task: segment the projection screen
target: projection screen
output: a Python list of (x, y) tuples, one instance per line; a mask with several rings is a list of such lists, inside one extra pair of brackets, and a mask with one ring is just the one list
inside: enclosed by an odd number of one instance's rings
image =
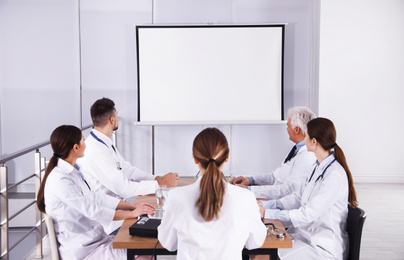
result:
[(138, 123), (147, 125), (170, 124), (220, 124), (267, 123), (283, 120), (283, 67), (284, 23), (274, 25), (199, 25), (163, 26), (159, 25), (141, 26), (136, 26), (138, 82)]

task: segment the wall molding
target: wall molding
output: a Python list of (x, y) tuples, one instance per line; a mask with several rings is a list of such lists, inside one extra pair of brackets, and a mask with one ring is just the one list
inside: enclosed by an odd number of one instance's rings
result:
[(380, 175), (376, 176), (372, 175), (355, 175), (353, 176), (354, 182), (361, 183), (404, 183), (404, 176), (396, 175)]

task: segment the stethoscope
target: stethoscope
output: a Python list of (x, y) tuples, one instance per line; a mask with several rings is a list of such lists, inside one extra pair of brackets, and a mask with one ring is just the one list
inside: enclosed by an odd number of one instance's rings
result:
[(267, 231), (272, 235), (276, 236), (278, 238), (283, 238), (287, 236), (287, 234), (282, 232), (278, 229), (277, 229), (273, 223), (265, 223), (264, 222), (265, 226), (271, 226), (272, 228), (272, 230), (271, 230), (267, 227)]
[[(335, 158), (331, 163), (327, 165), (327, 167), (323, 170), (322, 174), (318, 176), (315, 182), (319, 181), (319, 180), (324, 178), (324, 175), (326, 171), (336, 160)], [(317, 168), (318, 167), (315, 167), (308, 182), (310, 182)]]
[[(336, 160), (335, 158), (331, 163), (330, 162), (324, 170), (323, 170), (322, 174), (318, 176), (315, 182), (313, 187), (310, 192), (309, 196), (307, 197), (309, 201), (311, 197), (313, 192), (314, 188), (319, 180), (324, 178), (324, 175), (326, 171)], [(318, 166), (316, 167), (315, 167), (308, 182), (309, 184), (310, 182), (311, 181), (314, 174)]]

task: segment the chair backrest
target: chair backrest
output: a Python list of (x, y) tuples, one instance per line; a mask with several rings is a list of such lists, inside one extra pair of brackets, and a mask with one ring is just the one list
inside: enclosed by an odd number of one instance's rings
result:
[(359, 260), (360, 253), (360, 249), (362, 233), (364, 222), (366, 218), (366, 214), (365, 211), (357, 207), (353, 209), (349, 204), (348, 206), (347, 231), (349, 238), (349, 251), (348, 260)]
[(58, 244), (56, 236), (54, 229), (53, 221), (51, 217), (47, 214), (43, 213), (44, 217), (48, 231), (48, 234), (50, 243), (52, 260), (59, 260), (59, 253)]

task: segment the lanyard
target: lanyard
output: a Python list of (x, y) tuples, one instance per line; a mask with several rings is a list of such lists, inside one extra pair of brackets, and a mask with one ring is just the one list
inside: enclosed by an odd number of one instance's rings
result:
[(92, 132), (90, 134), (98, 141), (102, 143), (103, 144), (108, 147), (108, 145), (99, 138)]
[(91, 192), (91, 189), (89, 185), (85, 179), (84, 178), (81, 172), (79, 171), (77, 171), (78, 174), (86, 185), (87, 185), (88, 188)]
[(74, 167), (76, 171), (79, 176), (87, 186), (90, 191), (91, 191), (91, 189), (88, 183), (87, 183), (79, 169), (81, 168), (76, 165)]
[[(326, 171), (336, 160), (335, 158), (331, 163), (327, 165), (327, 166), (324, 170), (320, 176), (319, 175), (315, 182), (317, 182), (320, 178), (323, 179), (324, 177), (324, 175)], [(315, 172), (316, 168), (315, 168), (312, 173), (310, 178), (309, 181), (310, 182)]]
[[(92, 132), (89, 133), (94, 137), (92, 138), (94, 138), (98, 141), (100, 142), (109, 148), (108, 145), (99, 138)], [(122, 170), (121, 164), (118, 160), (116, 163), (117, 167), (118, 170)], [(115, 153), (117, 153), (113, 145), (111, 146)]]

